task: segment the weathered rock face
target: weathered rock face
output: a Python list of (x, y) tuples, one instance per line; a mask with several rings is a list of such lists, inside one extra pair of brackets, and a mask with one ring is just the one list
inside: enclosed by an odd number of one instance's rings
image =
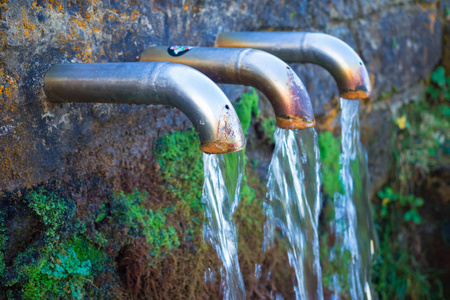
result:
[(359, 21), (357, 29), (361, 52), (364, 59), (367, 63), (370, 71), (375, 80), (374, 85), (374, 97), (378, 98), (383, 93), (407, 89), (428, 75), (431, 67), (439, 60), (441, 51), (440, 47), (441, 25), (433, 11), (423, 9), (419, 7), (395, 7), (382, 12), (378, 15), (374, 15)]
[[(144, 48), (150, 45), (177, 45), (212, 46), (218, 33), (228, 31), (283, 30), (321, 31), (332, 34), (344, 40), (358, 52), (367, 64), (374, 86), (373, 104), (364, 103), (361, 138), (369, 151), (371, 178), (375, 187), (380, 184), (389, 168), (391, 154), (389, 136), (391, 121), (390, 106), (410, 99), (398, 99), (394, 95), (420, 85), (441, 57), (442, 26), (448, 26), (448, 20), (442, 25), (445, 8), (450, 9), (450, 1), (420, 1), (394, 0), (372, 1), (361, 0), (279, 1), (203, 1), (79, 0), (58, 1), (54, 0), (2, 0), (0, 5), (0, 189), (6, 194), (17, 188), (34, 188), (39, 184), (57, 181), (61, 187), (72, 186), (76, 182), (90, 184), (72, 195), (77, 203), (86, 203), (87, 194), (102, 200), (95, 178), (108, 186), (108, 190), (125, 191), (154, 189), (159, 167), (154, 161), (153, 148), (158, 137), (174, 130), (188, 129), (191, 125), (184, 115), (172, 108), (103, 104), (53, 104), (48, 102), (43, 91), (43, 77), (51, 65), (59, 63), (136, 62)], [(318, 119), (318, 128), (338, 132), (338, 94), (333, 78), (320, 67), (309, 65), (294, 65), (309, 91)], [(262, 165), (267, 165), (271, 149), (250, 148), (248, 156), (260, 158)], [(232, 101), (240, 97), (242, 87), (223, 86)], [(24, 224), (35, 224), (39, 228), (45, 225), (35, 216), (26, 216)], [(448, 62), (448, 37), (444, 60)], [(270, 106), (265, 103), (265, 114), (270, 115)]]
[(442, 60), (443, 64), (446, 69), (447, 72), (450, 72), (450, 1), (443, 1), (444, 20), (445, 20), (443, 27), (443, 43), (442, 47), (443, 51), (442, 56)]
[[(407, 4), (411, 1), (382, 1), (374, 4), (370, 1), (284, 1), (273, 3), (235, 1), (229, 4), (199, 1), (187, 2), (183, 5), (176, 1), (155, 1), (147, 4), (136, 1), (104, 2), (100, 1), (70, 1), (63, 5), (55, 1), (10, 1), (3, 5), (1, 69), (2, 86), (1, 129), (1, 189), (31, 186), (52, 178), (80, 177), (95, 172), (113, 181), (118, 189), (128, 180), (139, 182), (147, 167), (154, 139), (159, 135), (174, 129), (186, 128), (189, 124), (185, 117), (170, 108), (154, 107), (135, 107), (127, 105), (51, 104), (46, 101), (42, 86), (43, 75), (53, 63), (124, 62), (136, 61), (141, 51), (148, 45), (181, 44), (212, 46), (217, 33), (225, 31), (254, 30), (319, 30), (338, 36), (360, 52), (374, 78), (375, 98), (393, 90), (405, 90), (425, 77), (440, 57), (441, 25), (436, 6), (425, 7)], [(333, 79), (317, 66), (298, 66), (299, 74), (306, 84), (313, 100), (316, 114), (325, 114), (326, 104), (338, 94)]]

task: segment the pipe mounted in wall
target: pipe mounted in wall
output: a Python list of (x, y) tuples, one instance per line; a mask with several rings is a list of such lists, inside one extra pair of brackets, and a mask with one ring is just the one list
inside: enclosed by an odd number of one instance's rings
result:
[(366, 67), (356, 52), (347, 44), (341, 40), (328, 34), (305, 32), (232, 32), (230, 33), (220, 33), (216, 41), (216, 47), (237, 48), (253, 48), (269, 52), (274, 55), (287, 62), (304, 63), (310, 63), (319, 65), (329, 71), (337, 83), (341, 98), (352, 99), (358, 99), (370, 97), (372, 90), (369, 76)]
[(184, 65), (168, 63), (93, 63), (91, 64), (59, 64), (52, 67), (45, 76), (44, 87), (48, 100), (55, 102), (76, 102), (99, 103), (158, 104), (174, 106), (185, 113), (194, 126), (200, 138), (202, 151), (208, 153), (224, 153), (237, 151), (245, 148), (245, 138), (237, 115), (231, 103), (219, 87), (207, 77), (198, 71)]
[(149, 47), (141, 54), (141, 61), (167, 61), (185, 64), (198, 70), (206, 75), (216, 82), (221, 83), (246, 85), (255, 87), (264, 93), (271, 103), (275, 111), (277, 124), (278, 127), (288, 129), (302, 129), (314, 126), (314, 116), (309, 96), (302, 82), (288, 65), (276, 57), (263, 51), (248, 49), (237, 49), (173, 46), (175, 47), (159, 47)]

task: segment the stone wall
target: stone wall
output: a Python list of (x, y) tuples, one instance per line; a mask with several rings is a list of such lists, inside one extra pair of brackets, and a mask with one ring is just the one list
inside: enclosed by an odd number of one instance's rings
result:
[[(19, 187), (30, 186), (54, 178), (70, 179), (96, 173), (109, 180), (118, 188), (131, 181), (133, 186), (144, 185), (154, 139), (158, 136), (171, 130), (190, 127), (189, 121), (177, 111), (162, 107), (141, 107), (125, 105), (51, 104), (46, 101), (42, 86), (42, 80), (46, 70), (54, 63), (109, 62), (124, 62), (137, 61), (140, 53), (146, 46), (180, 44), (212, 46), (216, 35), (225, 31), (260, 30), (303, 30), (322, 31), (338, 36), (355, 48), (366, 62), (374, 84), (374, 103), (389, 103), (389, 98), (382, 95), (406, 91), (424, 79), (441, 57), (441, 21), (439, 4), (428, 1), (417, 4), (413, 1), (334, 1), (251, 1), (212, 2), (204, 1), (67, 1), (60, 5), (58, 1), (33, 1), (21, 0), (2, 3), (0, 71), (1, 78), (0, 177), (0, 189), (10, 190)], [(320, 116), (336, 107), (328, 103), (338, 95), (334, 81), (326, 72), (315, 66), (298, 66), (298, 70), (310, 93), (316, 114)], [(379, 135), (370, 134), (372, 140), (364, 140), (369, 149), (372, 161), (380, 156), (380, 145), (372, 149), (371, 144), (377, 143)], [(382, 127), (372, 125), (389, 122), (378, 115), (384, 114), (377, 111), (365, 118), (371, 125), (372, 130)], [(227, 88), (232, 101), (239, 94), (236, 89)]]
[[(38, 185), (55, 182), (66, 190), (76, 182), (83, 185), (83, 193), (74, 193), (75, 202), (82, 203), (85, 197), (98, 188), (93, 182), (98, 179), (114, 191), (150, 190), (155, 188), (158, 167), (153, 152), (157, 138), (172, 131), (188, 129), (191, 125), (185, 116), (175, 109), (159, 106), (141, 106), (98, 104), (54, 104), (47, 102), (43, 89), (43, 78), (46, 71), (55, 63), (124, 62), (136, 62), (144, 48), (150, 45), (174, 45), (213, 46), (217, 33), (229, 31), (281, 30), (316, 31), (325, 32), (341, 38), (355, 49), (366, 63), (374, 86), (373, 100), (362, 102), (362, 140), (369, 152), (369, 165), (373, 187), (381, 186), (390, 167), (391, 158), (390, 135), (392, 113), (404, 103), (421, 97), (424, 90), (423, 82), (441, 58), (442, 39), (445, 43), (444, 60), (448, 63), (448, 32), (449, 20), (445, 13), (450, 7), (449, 1), (368, 0), (230, 1), (180, 0), (176, 1), (106, 0), (1, 0), (0, 5), (0, 189), (5, 195), (15, 189), (34, 188)], [(318, 129), (339, 133), (337, 90), (333, 78), (321, 68), (311, 65), (294, 65), (310, 94), (318, 122)], [(256, 157), (262, 162), (261, 179), (269, 161), (271, 148), (263, 149), (265, 143), (249, 141), (249, 158)], [(247, 88), (224, 85), (223, 88), (232, 101), (236, 101)], [(267, 116), (271, 114), (266, 101), (261, 104)]]

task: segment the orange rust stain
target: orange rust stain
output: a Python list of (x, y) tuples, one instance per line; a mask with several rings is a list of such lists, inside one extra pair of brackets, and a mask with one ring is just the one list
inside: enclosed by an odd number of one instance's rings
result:
[(19, 28), (23, 29), (21, 34), (22, 34), (26, 37), (30, 36), (33, 32), (36, 26), (34, 23), (29, 20), (25, 9), (22, 9), (22, 18), (19, 22)]
[(355, 91), (341, 92), (340, 93), (340, 97), (343, 98), (351, 100), (357, 100), (367, 98), (370, 96), (366, 91), (358, 90), (353, 90)]
[(7, 111), (12, 112), (16, 110), (17, 106), (15, 99), (16, 93), (18, 89), (17, 80), (4, 72), (4, 65), (0, 65), (0, 78), (2, 78), (5, 84), (0, 86), (0, 103), (3, 107), (0, 109), (3, 111)]
[(72, 18), (71, 21), (73, 23), (77, 24), (81, 29), (86, 30), (87, 24), (87, 20), (80, 20), (76, 18)]
[[(0, 0), (0, 11), (7, 11), (8, 9), (7, 0)], [(3, 18), (3, 15), (4, 14), (0, 13), (0, 22)]]
[(10, 76), (6, 75), (5, 78), (5, 80), (9, 86), (9, 87), (2, 86), (2, 93), (6, 98), (10, 98), (11, 99), (13, 97), (14, 93), (17, 89), (18, 88), (15, 80)]
[(430, 13), (429, 16), (430, 23), (429, 25), (429, 29), (431, 34), (434, 34), (434, 30), (436, 19), (436, 15), (434, 13)]
[(136, 10), (134, 10), (129, 18), (130, 21), (133, 21), (137, 19), (140, 14), (140, 11)]
[[(96, 53), (93, 53), (93, 45), (95, 40), (101, 39), (102, 32), (101, 28), (104, 16), (96, 9), (93, 6), (92, 9), (80, 15), (73, 16), (70, 21), (69, 26), (65, 34), (58, 34), (57, 37), (59, 44), (60, 42), (61, 51), (67, 51), (69, 46), (71, 52), (78, 53), (74, 56), (86, 63), (91, 63), (96, 61)], [(114, 18), (110, 15), (107, 15), (106, 18)], [(67, 6), (71, 6), (69, 2)], [(95, 1), (91, 3), (98, 2), (99, 1)]]
[(202, 143), (201, 147), (201, 151), (211, 154), (215, 154), (228, 153), (237, 151), (241, 150), (245, 147), (246, 143), (246, 141), (245, 140), (240, 142), (231, 143), (226, 141), (216, 140), (218, 141), (208, 142)]
[(314, 127), (315, 123), (314, 119), (311, 121), (296, 117), (291, 117), (277, 116), (276, 119), (276, 126), (280, 128), (289, 129), (304, 129), (312, 127)]
[(189, 9), (188, 5), (185, 5), (184, 8), (185, 12), (186, 11)]
[[(52, 11), (56, 11), (55, 10), (60, 13), (61, 13), (64, 11), (64, 7), (63, 6), (60, 2), (59, 0), (46, 0), (45, 2), (51, 5), (47, 6), (46, 4), (45, 8), (47, 9), (51, 9)], [(34, 6), (36, 10), (40, 5), (35, 1), (34, 3), (33, 1), (33, 6)]]

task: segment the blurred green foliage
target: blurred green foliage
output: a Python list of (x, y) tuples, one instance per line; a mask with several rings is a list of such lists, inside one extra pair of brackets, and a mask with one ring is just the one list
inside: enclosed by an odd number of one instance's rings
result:
[(428, 85), (427, 91), (429, 95), (431, 100), (437, 100), (441, 99), (450, 100), (450, 77), (446, 77), (445, 70), (443, 66), (439, 66), (432, 72), (430, 78), (431, 84)]
[(401, 207), (407, 209), (403, 216), (403, 221), (412, 221), (417, 224), (420, 224), (421, 220), (417, 209), (422, 206), (424, 202), (423, 198), (417, 197), (417, 198), (413, 195), (403, 196), (397, 193), (393, 192), (392, 187), (387, 187), (378, 193), (378, 197), (382, 200), (380, 214), (381, 217), (385, 217), (388, 215), (389, 207), (395, 204), (395, 203), (399, 203)]
[(122, 191), (117, 193), (113, 193), (111, 204), (112, 208), (110, 217), (112, 222), (125, 226), (130, 234), (139, 236), (144, 235), (147, 242), (151, 247), (151, 251), (149, 255), (159, 257), (167, 252), (180, 246), (177, 234), (173, 226), (166, 226), (166, 218), (163, 212), (159, 211), (154, 211), (141, 205), (149, 199), (148, 193), (136, 190), (130, 194), (126, 194)]
[(341, 151), (340, 144), (340, 139), (333, 137), (332, 133), (328, 131), (325, 131), (318, 134), (318, 144), (320, 151), (321, 173), (322, 184), (325, 192), (328, 196), (333, 197), (336, 192), (343, 193), (343, 187), (341, 182), (339, 179), (339, 174), (341, 166), (339, 163), (339, 159)]
[(237, 114), (240, 120), (241, 125), (244, 133), (246, 136), (251, 123), (252, 117), (258, 117), (260, 114), (260, 109), (258, 108), (259, 98), (257, 93), (255, 89), (251, 87), (251, 91), (248, 93), (243, 93), (241, 97), (234, 106)]
[(417, 253), (415, 244), (410, 241), (416, 241), (417, 226), (427, 222), (421, 216), (421, 209), (428, 199), (415, 196), (419, 184), (424, 180), (431, 170), (441, 165), (449, 164), (450, 144), (448, 134), (450, 127), (449, 121), (450, 77), (446, 76), (443, 68), (439, 67), (432, 72), (427, 90), (427, 99), (423, 101), (417, 101), (403, 107), (398, 113), (398, 117), (394, 119), (394, 131), (393, 138), (395, 161), (395, 179), (386, 187), (378, 193), (379, 203), (374, 209), (375, 219), (380, 240), (380, 252), (377, 260), (374, 265), (374, 287), (382, 299), (443, 299), (443, 292), (442, 285), (438, 278), (439, 271), (426, 268), (419, 262), (423, 253)]

